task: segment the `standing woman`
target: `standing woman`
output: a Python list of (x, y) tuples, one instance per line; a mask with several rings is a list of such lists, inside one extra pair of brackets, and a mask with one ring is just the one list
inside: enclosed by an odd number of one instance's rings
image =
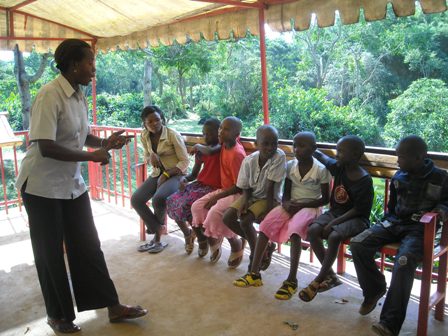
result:
[[(80, 89), (79, 85), (88, 85), (95, 73), (93, 49), (86, 42), (75, 39), (63, 40), (55, 52), (55, 61), (61, 73), (57, 78), (41, 88), (32, 106), (29, 137), (31, 144), (22, 162), (16, 186), (21, 189), (24, 204), (28, 215), (31, 239), (37, 272), (47, 311), (47, 322), (56, 332), (71, 333), (79, 331), (80, 327), (73, 323), (75, 315), (67, 272), (64, 260), (63, 243), (64, 242), (70, 272), (70, 276), (78, 312), (107, 307), (110, 322), (116, 322), (145, 315), (148, 311), (138, 306), (128, 306), (120, 304), (114, 284), (110, 278), (94, 223), (87, 189), (80, 172), (80, 161), (90, 161), (107, 164), (109, 160), (108, 148), (121, 148), (130, 138), (120, 135), (123, 131), (116, 132), (106, 139), (102, 139), (90, 134), (88, 123), (88, 109), (86, 100)], [(92, 152), (83, 150), (84, 146), (98, 148)]]
[[(152, 167), (152, 172), (150, 177), (136, 190), (132, 196), (131, 201), (132, 206), (143, 220), (147, 228), (147, 233), (154, 234), (154, 239), (138, 248), (139, 252), (159, 253), (166, 247), (167, 243), (161, 243), (160, 240), (166, 214), (166, 201), (169, 196), (179, 190), (180, 182), (186, 173), (189, 163), (188, 153), (182, 137), (179, 133), (172, 129), (165, 126), (165, 119), (163, 113), (160, 108), (154, 105), (149, 105), (142, 110), (141, 117), (144, 127), (141, 137), (141, 141), (144, 149), (145, 161), (149, 163)], [(151, 198), (154, 214), (146, 204)]]

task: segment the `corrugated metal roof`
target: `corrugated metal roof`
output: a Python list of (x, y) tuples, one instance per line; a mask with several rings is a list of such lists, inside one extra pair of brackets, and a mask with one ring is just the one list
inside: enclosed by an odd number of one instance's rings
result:
[[(216, 36), (221, 39), (228, 39), (232, 34), (236, 37), (244, 37), (248, 31), (255, 35), (259, 34), (258, 19), (258, 8), (241, 8), (226, 4), (189, 0), (28, 0), (0, 0), (0, 49), (12, 49), (17, 42), (22, 50), (30, 50), (34, 47), (40, 51), (52, 50), (59, 44), (61, 39), (73, 37), (97, 41), (98, 48), (103, 50), (110, 49), (165, 44), (172, 44), (175, 39), (181, 44), (189, 38), (197, 41), (202, 37), (212, 40)], [(266, 21), (274, 31), (301, 30), (308, 29), (313, 13), (317, 18), (318, 25), (322, 27), (334, 25), (336, 10), (344, 24), (357, 23), (362, 12), (367, 21), (378, 20), (384, 18), (388, 4), (392, 5), (397, 16), (405, 16), (415, 14), (415, 0), (266, 0), (267, 7), (265, 11)], [(447, 0), (419, 0), (424, 13), (442, 12), (447, 9)], [(263, 1), (246, 0), (245, 3), (255, 3)], [(39, 40), (46, 37), (53, 40)], [(222, 0), (227, 3), (233, 0)]]

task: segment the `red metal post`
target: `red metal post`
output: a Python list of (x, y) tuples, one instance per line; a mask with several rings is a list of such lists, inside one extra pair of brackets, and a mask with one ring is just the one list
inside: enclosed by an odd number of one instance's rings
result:
[(269, 115), (268, 92), (267, 67), (266, 55), (266, 51), (265, 28), (265, 8), (259, 8), (259, 30), (260, 52), (261, 65), (262, 87), (262, 98), (263, 108), (264, 124), (269, 124)]

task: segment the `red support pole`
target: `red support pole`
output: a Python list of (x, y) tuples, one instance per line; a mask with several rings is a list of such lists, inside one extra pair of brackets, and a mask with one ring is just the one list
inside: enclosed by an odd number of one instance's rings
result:
[(261, 65), (262, 87), (262, 98), (263, 108), (264, 124), (269, 124), (269, 113), (268, 92), (267, 67), (266, 56), (266, 51), (265, 28), (264, 29), (265, 22), (265, 12), (264, 8), (259, 8), (259, 30), (260, 52)]

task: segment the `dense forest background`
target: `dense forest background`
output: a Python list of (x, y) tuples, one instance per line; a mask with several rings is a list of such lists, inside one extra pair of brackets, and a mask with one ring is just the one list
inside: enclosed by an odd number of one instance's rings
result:
[[(399, 138), (409, 134), (417, 134), (426, 139), (431, 150), (448, 152), (448, 14), (423, 15), (420, 11), (413, 17), (396, 18), (391, 10), (385, 20), (344, 26), (338, 23), (333, 27), (322, 29), (313, 26), (309, 31), (285, 33), (267, 38), (267, 49), (270, 116), (272, 124), (278, 128), (282, 138), (290, 139), (298, 130), (314, 130), (320, 142), (336, 142), (338, 138), (346, 134), (356, 134), (362, 137), (368, 145), (393, 147)], [(98, 124), (125, 127), (141, 127), (139, 115), (144, 104), (154, 103), (160, 106), (178, 131), (199, 131), (201, 127), (198, 123), (209, 116), (223, 117), (233, 115), (240, 117), (244, 124), (244, 135), (253, 137), (256, 127), (263, 123), (259, 47), (258, 38), (249, 35), (246, 39), (192, 43), (139, 50), (116, 51), (97, 55), (97, 108)], [(31, 99), (42, 85), (56, 76), (51, 55), (30, 54), (24, 58), (24, 73), (20, 74), (16, 49), (16, 61), (0, 61), (0, 110), (9, 111), (9, 120), (14, 130), (27, 128), (27, 110), (23, 108), (17, 78), (28, 79)], [(192, 126), (179, 120), (191, 119)], [(85, 90), (91, 102), (90, 88)]]

